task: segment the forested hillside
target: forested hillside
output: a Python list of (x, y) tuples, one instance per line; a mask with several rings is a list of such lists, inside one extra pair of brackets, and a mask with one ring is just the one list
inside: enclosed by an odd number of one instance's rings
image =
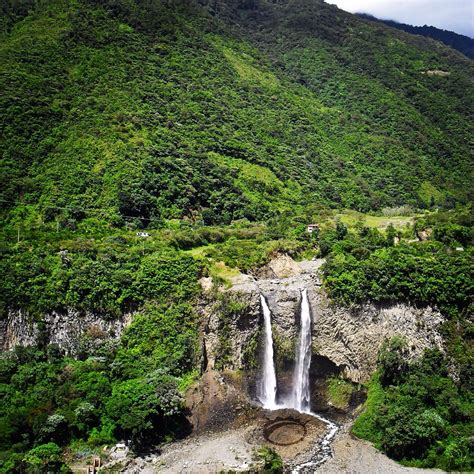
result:
[(474, 39), (464, 35), (458, 34), (454, 32), (426, 25), (422, 26), (414, 26), (390, 20), (385, 20), (379, 19), (367, 14), (358, 14), (359, 17), (372, 21), (380, 22), (392, 27), (399, 29), (408, 33), (424, 36), (437, 40), (459, 51), (468, 57), (474, 60)]
[[(256, 275), (273, 257), (283, 254), (299, 260), (326, 258), (318, 288), (333, 306), (352, 308), (369, 302), (380, 305), (409, 304), (418, 309), (432, 306), (443, 317), (444, 352), (429, 352), (408, 365), (403, 341), (391, 341), (380, 354), (379, 369), (368, 385), (368, 408), (355, 427), (355, 432), (406, 465), (457, 470), (472, 470), (469, 435), (472, 430), (472, 253), (473, 232), (471, 171), (474, 128), (474, 63), (459, 53), (436, 42), (358, 18), (318, 0), (9, 0), (0, 6), (0, 125), (1, 129), (0, 330), (1, 347), (15, 347), (15, 331), (39, 330), (30, 347), (18, 346), (0, 354), (0, 472), (69, 472), (68, 464), (104, 454), (103, 447), (127, 439), (136, 453), (189, 434), (186, 390), (200, 377), (207, 357), (203, 343), (205, 298), (214, 299), (223, 332), (246, 308), (224, 295), (234, 276)], [(114, 337), (95, 327), (80, 334), (74, 354), (49, 341), (51, 319), (86, 316), (113, 325), (120, 317), (133, 321)], [(227, 338), (216, 335), (225, 362), (231, 347)], [(256, 337), (248, 349), (253, 369), (258, 365)], [(206, 298), (201, 284), (204, 276), (211, 286)], [(308, 223), (318, 224), (314, 233), (307, 232)]]
[(442, 45), (434, 52), (432, 42), (367, 23), (321, 2), (303, 1), (278, 4), (266, 2), (217, 2), (214, 8), (153, 2), (141, 3), (84, 0), (69, 2), (59, 1), (12, 4), (7, 13), (1, 47), (2, 69), (2, 199), (8, 212), (2, 216), (9, 221), (50, 222), (58, 219), (71, 224), (91, 215), (119, 226), (134, 216), (145, 225), (169, 218), (188, 217), (210, 223), (227, 223), (242, 216), (256, 221), (282, 210), (316, 202), (364, 211), (407, 203), (416, 207), (449, 206), (468, 200), (473, 106), (472, 63)]

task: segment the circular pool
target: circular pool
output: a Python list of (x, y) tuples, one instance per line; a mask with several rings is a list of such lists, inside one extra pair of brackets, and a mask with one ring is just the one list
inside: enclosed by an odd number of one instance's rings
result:
[(292, 419), (280, 420), (270, 422), (264, 426), (263, 431), (264, 438), (271, 443), (276, 445), (287, 446), (300, 442), (306, 435), (306, 429), (304, 425), (297, 421)]

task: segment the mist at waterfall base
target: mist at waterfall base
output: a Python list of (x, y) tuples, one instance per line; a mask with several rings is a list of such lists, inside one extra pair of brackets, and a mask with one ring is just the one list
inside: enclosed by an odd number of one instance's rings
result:
[(262, 376), (257, 388), (257, 395), (264, 408), (270, 410), (286, 409), (290, 408), (302, 413), (308, 414), (327, 424), (328, 430), (321, 443), (320, 448), (316, 446), (313, 453), (311, 461), (297, 466), (295, 472), (318, 466), (332, 455), (330, 444), (338, 429), (333, 422), (312, 412), (310, 408), (310, 392), (309, 373), (311, 362), (311, 345), (312, 341), (311, 330), (311, 312), (306, 288), (301, 293), (300, 324), (300, 335), (296, 355), (296, 361), (293, 376), (293, 386), (291, 394), (282, 404), (277, 404), (276, 400), (277, 390), (277, 384), (274, 357), (273, 340), (270, 309), (264, 296), (260, 295), (264, 321), (264, 342)]
[(296, 355), (291, 394), (278, 405), (276, 401), (277, 391), (277, 385), (274, 356), (273, 340), (271, 318), (271, 312), (267, 302), (264, 296), (260, 295), (261, 302), (264, 321), (264, 342), (261, 379), (257, 385), (257, 397), (265, 409), (273, 410), (277, 409), (290, 408), (302, 413), (310, 413), (310, 394), (309, 373), (311, 362), (311, 314), (306, 288), (301, 292), (300, 325), (300, 332)]

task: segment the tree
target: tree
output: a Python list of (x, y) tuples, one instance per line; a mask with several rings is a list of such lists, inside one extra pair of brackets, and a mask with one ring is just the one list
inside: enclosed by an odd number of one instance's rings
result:
[(386, 231), (386, 241), (388, 246), (393, 246), (395, 242), (395, 238), (399, 235), (398, 234), (392, 223), (390, 223), (387, 228)]
[(40, 445), (30, 450), (25, 456), (23, 461), (24, 461), (26, 468), (26, 472), (29, 474), (46, 474), (53, 473), (55, 474), (61, 472), (66, 473), (70, 471), (64, 463), (62, 459), (62, 454), (61, 450), (57, 444), (51, 442), (49, 443)]
[(446, 426), (446, 423), (435, 409), (427, 409), (418, 414), (414, 413), (414, 407), (407, 403), (399, 406), (395, 404), (384, 422), (388, 425), (385, 431), (382, 446), (391, 457), (399, 460), (405, 458), (422, 458), (427, 450), (433, 442), (442, 437)]
[(141, 445), (154, 442), (169, 430), (174, 428), (174, 418), (179, 419), (180, 424), (184, 421), (181, 416), (183, 409), (182, 400), (177, 390), (177, 386), (174, 378), (158, 371), (145, 378), (139, 378), (117, 383), (113, 388), (111, 396), (106, 404), (106, 415), (116, 424), (116, 431), (119, 436), (131, 437), (134, 443)]
[(384, 343), (379, 354), (378, 362), (381, 372), (381, 381), (383, 386), (386, 386), (399, 383), (407, 371), (409, 366), (408, 359), (408, 347), (405, 340), (397, 336)]
[(347, 234), (348, 232), (347, 226), (340, 221), (338, 220), (336, 223), (336, 234), (337, 240), (343, 240)]
[(68, 424), (65, 417), (60, 414), (54, 414), (49, 416), (44, 424), (39, 431), (38, 437), (40, 441), (52, 441), (63, 444), (63, 443), (67, 442), (68, 436)]

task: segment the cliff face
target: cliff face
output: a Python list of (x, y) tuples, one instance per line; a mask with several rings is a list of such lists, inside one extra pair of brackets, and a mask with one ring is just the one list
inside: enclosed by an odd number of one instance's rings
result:
[[(242, 369), (246, 360), (242, 355), (249, 349), (249, 342), (257, 335), (262, 323), (260, 304), (260, 294), (265, 295), (272, 313), (274, 345), (279, 375), (283, 379), (292, 366), (298, 332), (301, 289), (307, 288), (312, 314), (313, 353), (312, 372), (316, 378), (323, 371), (338, 372), (354, 382), (366, 382), (375, 370), (379, 350), (384, 341), (396, 335), (404, 337), (408, 343), (411, 357), (416, 358), (427, 348), (436, 347), (443, 350), (443, 341), (439, 331), (444, 317), (431, 307), (420, 309), (407, 305), (379, 306), (371, 304), (352, 310), (331, 305), (322, 286), (320, 275), (322, 260), (297, 263), (286, 257), (280, 257), (254, 277), (242, 275), (228, 292), (234, 294), (247, 305), (248, 311), (231, 321), (231, 327), (226, 330), (231, 336), (232, 352), (231, 369)], [(217, 341), (219, 337), (219, 315), (211, 310), (205, 342), (207, 358), (213, 368), (220, 356)], [(253, 354), (258, 359), (258, 348)]]
[[(313, 355), (312, 374), (314, 378), (330, 373), (341, 373), (353, 382), (366, 382), (375, 369), (378, 352), (384, 341), (396, 335), (404, 337), (408, 341), (411, 357), (417, 357), (427, 348), (435, 347), (443, 349), (443, 341), (439, 331), (444, 318), (435, 309), (428, 307), (420, 309), (403, 304), (388, 306), (367, 305), (351, 310), (330, 304), (321, 282), (320, 273), (322, 260), (298, 263), (283, 255), (273, 261), (255, 276), (243, 275), (235, 279), (233, 286), (216, 298), (207, 286), (208, 298), (201, 305), (203, 320), (203, 368), (210, 370), (245, 370), (256, 375), (258, 371), (261, 346), (261, 330), (263, 323), (260, 299), (261, 293), (265, 296), (272, 312), (273, 334), (278, 374), (283, 381), (291, 373), (299, 328), (299, 308), (302, 288), (307, 288), (312, 314)], [(52, 313), (43, 316), (41, 320), (35, 320), (22, 311), (11, 312), (6, 320), (0, 322), (0, 350), (10, 350), (17, 345), (56, 344), (70, 355), (76, 355), (80, 347), (90, 348), (104, 340), (118, 339), (134, 315), (127, 314), (117, 319), (107, 320), (91, 313), (81, 314), (71, 310), (64, 313)], [(223, 317), (221, 302), (223, 296), (232, 299), (237, 309)]]
[(132, 314), (126, 314), (118, 318), (108, 320), (92, 313), (81, 314), (71, 309), (62, 313), (56, 312), (44, 315), (39, 319), (35, 319), (23, 311), (10, 312), (6, 320), (0, 321), (0, 351), (10, 350), (19, 345), (26, 346), (41, 344), (56, 344), (68, 355), (75, 356), (82, 344), (85, 350), (91, 350), (94, 346), (110, 340), (118, 340), (123, 330), (132, 320)]

